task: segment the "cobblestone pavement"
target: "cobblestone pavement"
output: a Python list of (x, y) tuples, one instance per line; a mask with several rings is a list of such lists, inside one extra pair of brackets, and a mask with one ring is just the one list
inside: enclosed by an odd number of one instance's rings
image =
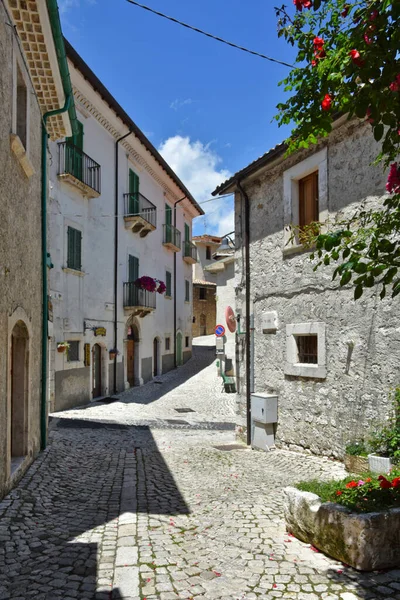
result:
[[(160, 421), (151, 421), (158, 426), (133, 425), (124, 419), (119, 423), (102, 413), (102, 418), (60, 418), (51, 431), (49, 447), (36, 461), (16, 489), (0, 503), (0, 600), (70, 600), (83, 599), (156, 600), (190, 599), (251, 600), (255, 599), (346, 600), (400, 599), (400, 570), (370, 573), (359, 573), (327, 557), (285, 533), (281, 504), (283, 487), (303, 478), (343, 476), (342, 465), (328, 460), (284, 451), (258, 452), (244, 448), (227, 450), (215, 448), (234, 444), (234, 432), (223, 429), (207, 415), (207, 424), (203, 427), (200, 421), (183, 429), (178, 426), (163, 427)], [(188, 393), (184, 401), (192, 401)]]

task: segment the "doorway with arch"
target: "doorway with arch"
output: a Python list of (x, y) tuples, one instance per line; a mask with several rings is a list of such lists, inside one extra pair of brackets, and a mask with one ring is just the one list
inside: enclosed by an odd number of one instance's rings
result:
[(136, 320), (131, 320), (127, 326), (126, 349), (126, 380), (129, 387), (133, 387), (140, 384), (140, 331)]
[(11, 357), (10, 370), (11, 392), (11, 471), (13, 471), (22, 458), (26, 456), (28, 452), (28, 439), (29, 375), (29, 335), (27, 327), (23, 321), (17, 321), (12, 330), (11, 337)]

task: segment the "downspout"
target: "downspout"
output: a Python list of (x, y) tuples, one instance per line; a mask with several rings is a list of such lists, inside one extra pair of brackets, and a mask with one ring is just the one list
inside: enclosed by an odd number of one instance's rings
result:
[[(176, 344), (177, 326), (177, 300), (176, 296), (177, 284), (177, 275), (176, 252), (174, 252), (173, 268), (174, 272), (174, 304), (174, 367), (177, 368)], [(184, 197), (178, 200), (174, 204), (174, 228), (176, 228), (176, 206), (181, 202), (186, 199), (186, 195)]]
[(237, 187), (245, 204), (245, 229), (244, 233), (245, 249), (245, 330), (245, 345), (246, 367), (245, 379), (246, 383), (246, 401), (247, 445), (251, 445), (251, 357), (251, 333), (250, 310), (250, 285), (251, 281), (250, 274), (250, 204), (248, 196), (242, 187), (240, 181), (237, 181)]
[[(118, 201), (119, 187), (118, 183), (119, 151), (119, 143), (131, 134), (133, 130), (129, 130), (128, 132), (116, 140), (115, 145), (115, 191), (114, 238), (114, 349), (117, 349), (118, 323), (118, 308), (117, 304), (118, 296), (118, 251), (119, 229), (118, 217), (119, 213), (118, 208)], [(113, 393), (117, 394), (117, 354), (115, 352), (113, 368), (114, 378)]]
[(41, 449), (44, 450), (47, 445), (47, 362), (48, 330), (48, 296), (47, 273), (47, 151), (48, 135), (46, 127), (48, 118), (65, 112), (69, 109), (72, 99), (72, 94), (66, 96), (64, 107), (44, 114), (42, 123), (41, 174), (42, 199), (41, 200), (42, 222), (42, 366), (41, 411)]

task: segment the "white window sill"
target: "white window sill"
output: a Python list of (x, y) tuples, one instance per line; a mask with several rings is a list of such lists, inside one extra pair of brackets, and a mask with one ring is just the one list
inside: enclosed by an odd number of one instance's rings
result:
[(86, 274), (86, 273), (80, 270), (76, 270), (68, 267), (63, 267), (62, 270), (66, 273), (72, 274), (80, 277), (84, 277)]
[(289, 375), (293, 376), (311, 378), (321, 379), (325, 379), (327, 375), (327, 371), (326, 367), (316, 364), (315, 365), (298, 363), (294, 364), (286, 362), (285, 364), (284, 371), (285, 375)]
[(315, 246), (311, 247), (307, 247), (301, 244), (291, 244), (293, 245), (288, 245), (283, 247), (282, 251), (283, 257), (291, 256), (292, 255), (304, 253), (311, 252), (315, 251)]
[(164, 298), (168, 300), (172, 300), (172, 296), (169, 296), (165, 295)]
[(24, 146), (19, 136), (15, 134), (10, 134), (10, 140), (11, 148), (13, 152), (18, 160), (27, 177), (30, 178), (35, 172), (32, 164), (27, 154)]

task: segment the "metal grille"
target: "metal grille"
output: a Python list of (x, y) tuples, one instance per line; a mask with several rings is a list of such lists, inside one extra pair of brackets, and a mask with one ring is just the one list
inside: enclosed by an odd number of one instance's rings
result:
[(187, 257), (197, 261), (197, 249), (195, 245), (191, 242), (189, 241), (185, 241), (182, 243), (183, 255), (185, 257)]
[(69, 362), (79, 361), (79, 356), (80, 342), (78, 341), (72, 341), (68, 341), (69, 346), (67, 354), (68, 359), (68, 363)]
[(99, 193), (101, 192), (101, 170), (100, 165), (83, 152), (79, 147), (75, 146), (69, 142), (62, 142), (58, 144), (59, 148), (59, 166), (58, 173), (59, 175), (70, 174), (83, 183), (94, 190)]
[(133, 307), (156, 308), (156, 292), (150, 292), (146, 290), (139, 289), (134, 282), (125, 282), (124, 285), (124, 294), (123, 303), (124, 307)]
[(296, 340), (298, 352), (298, 362), (304, 364), (318, 364), (318, 338), (316, 334), (313, 335), (302, 335), (296, 336)]
[(163, 244), (171, 244), (178, 248), (182, 247), (181, 246), (181, 235), (180, 231), (173, 226), (169, 224), (164, 224), (163, 229), (164, 229)]
[(141, 217), (149, 223), (155, 227), (156, 227), (156, 208), (154, 204), (150, 202), (147, 198), (138, 192), (132, 193), (124, 194), (125, 206), (125, 216), (137, 216)]

